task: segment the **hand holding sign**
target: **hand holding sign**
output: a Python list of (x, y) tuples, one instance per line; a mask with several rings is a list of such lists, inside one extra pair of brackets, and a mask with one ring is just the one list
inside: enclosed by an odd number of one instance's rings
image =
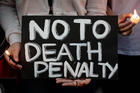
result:
[(69, 79), (57, 78), (56, 81), (56, 83), (59, 83), (57, 84), (62, 83), (62, 86), (74, 86), (81, 87), (85, 85), (88, 85), (91, 81), (91, 79), (76, 79), (72, 80), (74, 79)]
[[(20, 47), (20, 43), (15, 43), (11, 45), (8, 50), (10, 55), (11, 55), (16, 62), (20, 62), (19, 61), (19, 57)], [(4, 54), (5, 58), (10, 66), (15, 69), (21, 69), (22, 67), (22, 66), (18, 64), (16, 66), (16, 63), (15, 63), (11, 60), (10, 60), (8, 55), (6, 53)]]

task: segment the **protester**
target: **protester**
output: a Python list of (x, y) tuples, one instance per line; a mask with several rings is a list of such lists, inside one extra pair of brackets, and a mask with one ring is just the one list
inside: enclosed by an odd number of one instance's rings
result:
[[(140, 28), (140, 23), (136, 24), (130, 21), (130, 19), (132, 16), (132, 14), (135, 8), (137, 11), (139, 15), (140, 13), (140, 1), (138, 0), (112, 0), (112, 9), (115, 15), (119, 15), (120, 16), (119, 19), (119, 23), (118, 21), (120, 30), (119, 32), (121, 33), (118, 35), (118, 51), (120, 64), (124, 63), (131, 64), (133, 60), (139, 59), (138, 58), (140, 55), (140, 39), (139, 41), (140, 37), (139, 38), (140, 34), (139, 32)], [(130, 68), (127, 68), (127, 66), (125, 71), (128, 70), (128, 72)], [(127, 60), (127, 61), (124, 60), (128, 59)], [(128, 74), (127, 76), (129, 76)], [(123, 76), (122, 78), (124, 78)]]
[[(119, 15), (119, 22), (120, 34), (118, 36), (118, 52), (119, 56), (120, 70), (120, 79), (124, 81), (122, 82), (121, 82), (123, 86), (126, 86), (126, 88), (124, 88), (124, 91), (128, 89), (132, 90), (132, 85), (136, 85), (136, 81), (134, 84), (133, 81), (137, 79), (138, 72), (138, 68), (139, 68), (137, 64), (138, 61), (140, 56), (140, 23), (136, 24), (130, 21), (131, 16), (132, 18), (132, 14), (134, 11), (134, 9), (136, 9), (139, 15), (140, 13), (140, 0), (112, 0), (112, 9), (115, 15)], [(130, 73), (133, 73), (133, 75), (130, 75)], [(131, 91), (133, 91), (134, 93), (135, 89)], [(129, 84), (131, 84), (130, 87)]]
[[(14, 80), (11, 79), (10, 78), (16, 78), (17, 74), (17, 71), (11, 68), (11, 65), (10, 67), (4, 58), (4, 55), (3, 54), (5, 50), (6, 49), (7, 49), (9, 45), (6, 41), (5, 36), (5, 34), (2, 28), (0, 26), (0, 93), (15, 93), (15, 91), (13, 87), (12, 88), (10, 84), (11, 82), (14, 83), (12, 81)], [(9, 78), (9, 79), (10, 80), (3, 79), (5, 78)], [(16, 85), (16, 82), (14, 81), (15, 83), (12, 85)]]
[[(129, 89), (129, 92), (131, 89), (133, 92), (136, 90), (132, 89), (132, 85), (136, 85), (136, 81), (135, 84), (132, 84), (132, 83), (137, 77), (138, 68), (136, 64), (139, 64), (136, 62), (138, 62), (140, 55), (140, 31), (139, 33), (140, 27), (140, 23), (136, 24), (131, 21), (130, 20), (135, 9), (137, 10), (138, 14), (140, 14), (140, 0), (108, 0), (110, 4), (109, 4), (110, 6), (108, 7), (110, 11), (109, 10), (108, 15), (114, 15), (118, 16), (118, 24), (119, 28), (118, 35), (118, 53), (119, 71), (119, 79), (116, 83), (116, 81), (105, 81), (103, 85), (103, 83), (99, 84), (102, 85), (104, 88), (105, 93), (109, 93), (116, 92), (114, 93), (124, 92)], [(131, 74), (129, 73), (133, 73), (133, 75)], [(126, 87), (121, 87), (123, 86), (125, 86)], [(121, 86), (120, 85), (121, 83)], [(110, 90), (111, 89), (113, 90)]]
[[(106, 13), (106, 6), (107, 0), (54, 0), (52, 8), (50, 6), (48, 2), (48, 0), (3, 0), (1, 1), (0, 12), (0, 22), (2, 26), (6, 33), (7, 40), (10, 44), (10, 46), (8, 50), (15, 60), (15, 61), (19, 62), (20, 45), (21, 39), (21, 29), (22, 15), (49, 15), (51, 9), (53, 9), (53, 15), (61, 15), (59, 16), (66, 15), (83, 15), (81, 16), (90, 15), (105, 15)], [(78, 80), (60, 79), (56, 79), (56, 83), (59, 83), (65, 86), (81, 86), (89, 84), (91, 80), (89, 79)], [(17, 65), (10, 60), (8, 60), (8, 56), (6, 54), (5, 57), (8, 63), (15, 69), (21, 69), (22, 67), (21, 65)], [(79, 90), (81, 92), (85, 92), (84, 89), (81, 88), (77, 90)], [(34, 93), (38, 92), (35, 90), (37, 90), (35, 87)], [(37, 85), (33, 83), (32, 85)], [(30, 83), (30, 79), (29, 82), (27, 83)], [(43, 87), (45, 86), (44, 84)], [(72, 90), (68, 91), (69, 92)], [(38, 79), (37, 81), (39, 81)], [(52, 83), (51, 81), (50, 83)], [(50, 86), (49, 84), (48, 86)], [(78, 88), (74, 88), (76, 89)], [(31, 90), (30, 92), (32, 92)]]
[(2, 28), (0, 26), (0, 36), (1, 34), (0, 39), (0, 78), (11, 78), (16, 77), (16, 70), (12, 69), (5, 60), (4, 58), (4, 54), (3, 56), (5, 50), (7, 49), (9, 45), (6, 40), (5, 38), (5, 34)]

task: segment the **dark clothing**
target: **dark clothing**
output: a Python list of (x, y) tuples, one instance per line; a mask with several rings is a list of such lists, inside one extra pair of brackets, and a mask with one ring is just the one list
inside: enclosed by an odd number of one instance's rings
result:
[[(2, 88), (2, 93), (16, 93), (16, 79), (0, 79), (0, 88)], [(1, 93), (1, 92), (0, 91), (0, 93)]]
[[(133, 86), (136, 86), (140, 83), (138, 83), (139, 77), (139, 63), (138, 65), (140, 58), (140, 56), (132, 56), (120, 55), (118, 56), (119, 62), (118, 60), (119, 64), (119, 80), (116, 81), (110, 80), (97, 81), (96, 83), (97, 85), (95, 86), (101, 87), (103, 89), (103, 93), (122, 93), (120, 92), (125, 93), (126, 91), (130, 91), (128, 92), (132, 91), (132, 93), (136, 93), (134, 91), (138, 90), (136, 89), (138, 88)], [(133, 87), (135, 88), (133, 90), (132, 86)], [(136, 82), (133, 80), (137, 80)], [(138, 84), (136, 84), (137, 82)]]
[(5, 50), (5, 48), (6, 50), (8, 46), (9, 46), (5, 38), (5, 34), (3, 30), (2, 29), (1, 27), (0, 29), (0, 78), (9, 78), (16, 77), (17, 73), (16, 75), (16, 71), (11, 68), (5, 60), (3, 54)]
[(55, 79), (50, 79), (42, 80), (44, 79), (39, 80), (35, 79), (37, 80), (31, 80), (27, 79), (29, 80), (21, 80), (20, 84), (21, 82), (21, 84), (19, 92), (21, 93), (20, 89), (21, 90), (22, 90), (23, 93), (57, 93), (55, 92), (60, 93), (94, 93), (95, 85), (94, 87), (94, 82), (92, 82), (88, 85), (83, 87), (62, 87), (60, 84), (56, 84), (56, 83)]

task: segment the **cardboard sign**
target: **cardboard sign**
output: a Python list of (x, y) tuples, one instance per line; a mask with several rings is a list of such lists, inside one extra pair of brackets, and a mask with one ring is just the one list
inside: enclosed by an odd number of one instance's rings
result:
[(113, 16), (114, 17), (94, 16), (24, 16), (22, 22), (22, 40), (21, 61), (23, 66), (22, 73), (22, 77), (25, 78), (81, 78), (88, 78), (109, 79), (117, 79), (118, 66), (117, 53), (117, 34), (118, 28), (117, 21), (117, 17)]

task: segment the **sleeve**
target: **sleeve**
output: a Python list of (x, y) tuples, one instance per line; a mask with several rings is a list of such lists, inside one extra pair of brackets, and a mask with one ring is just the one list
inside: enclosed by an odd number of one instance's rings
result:
[(87, 0), (87, 8), (86, 6), (87, 10), (87, 15), (106, 15), (107, 5), (107, 0)]
[(1, 0), (0, 3), (0, 24), (4, 30), (6, 34), (6, 38), (7, 40), (10, 44), (10, 45), (16, 42), (21, 42), (21, 29), (18, 18), (16, 9), (15, 2), (14, 0)]
[[(86, 0), (72, 0), (72, 3), (78, 14), (78, 15), (83, 16), (87, 13), (86, 9), (85, 8), (86, 4)], [(80, 5), (80, 3), (81, 3), (81, 4)]]

